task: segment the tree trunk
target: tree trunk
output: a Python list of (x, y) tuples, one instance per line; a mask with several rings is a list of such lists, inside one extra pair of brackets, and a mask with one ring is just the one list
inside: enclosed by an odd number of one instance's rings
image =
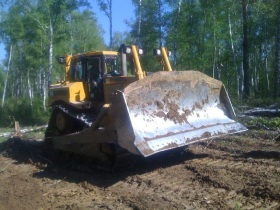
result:
[(275, 77), (275, 86), (274, 97), (277, 98), (280, 96), (279, 86), (280, 84), (280, 5), (279, 3), (278, 10), (278, 18), (277, 27), (276, 44), (276, 60)]
[(266, 56), (265, 61), (265, 72), (266, 76), (267, 88), (267, 93), (269, 96), (270, 92), (270, 85), (269, 72), (268, 57), (269, 56)]
[(247, 0), (242, 0), (242, 8), (243, 26), (243, 64), (244, 82), (244, 98), (248, 98), (250, 94), (250, 84), (249, 65), (249, 48), (248, 29), (248, 5)]
[(8, 78), (10, 67), (11, 60), (12, 56), (12, 50), (13, 48), (11, 43), (9, 56), (8, 63), (6, 77), (4, 85), (4, 88), (2, 98), (2, 102), (1, 107), (3, 107), (5, 102), (6, 93), (7, 89)]
[(216, 21), (214, 14), (213, 15), (213, 23), (214, 25), (213, 30), (214, 28), (213, 35), (213, 39), (214, 47), (213, 58), (212, 73), (212, 77), (215, 78), (216, 61), (217, 48), (216, 35), (216, 30), (215, 32), (216, 23), (215, 25)]
[(48, 86), (46, 81), (47, 79), (46, 80), (47, 76), (46, 78), (46, 73), (47, 72), (43, 71), (43, 105), (44, 111), (46, 111), (46, 107), (47, 95)]
[(52, 19), (50, 19), (49, 32), (50, 32), (49, 47), (49, 59), (48, 76), (48, 84), (46, 85), (50, 86), (52, 79), (52, 75), (53, 59), (53, 44), (54, 34), (53, 23)]
[(29, 70), (28, 68), (27, 77), (28, 89), (28, 93), (30, 100), (30, 105), (32, 106), (33, 105), (32, 100), (33, 102), (33, 95), (32, 86), (30, 80)]
[(161, 14), (162, 10), (161, 12), (162, 8), (162, 4), (161, 0), (157, 0), (158, 6), (158, 15), (159, 27), (158, 31), (159, 29), (159, 46), (162, 47), (163, 43), (162, 27), (162, 16)]
[(221, 60), (222, 53), (220, 47), (218, 46), (219, 47), (218, 54), (218, 59), (219, 63), (217, 67), (217, 79), (220, 80), (221, 80), (222, 70), (223, 64)]
[[(251, 68), (254, 70), (252, 80), (252, 85), (256, 96), (259, 91), (259, 80), (258, 63), (260, 62), (257, 58), (257, 54), (256, 56), (255, 54), (253, 59), (252, 57), (253, 63), (254, 68)], [(257, 49), (255, 49), (255, 52), (257, 52)]]
[(180, 16), (181, 6), (181, 1), (183, 0), (178, 0), (178, 10), (176, 16), (175, 25), (174, 23), (175, 28), (174, 33), (174, 69), (176, 72), (177, 66), (177, 45), (178, 29), (178, 24)]
[(112, 20), (112, 0), (110, 0), (109, 3), (109, 15), (110, 29), (110, 50), (112, 50), (113, 41), (112, 32), (112, 23), (113, 25)]
[(113, 43), (112, 26), (113, 25), (112, 20), (112, 0), (106, 0), (108, 1), (102, 0), (97, 0), (98, 3), (100, 8), (105, 14), (108, 17), (109, 21), (109, 26), (110, 40), (109, 47), (111, 51), (112, 49)]
[(231, 17), (230, 12), (230, 8), (228, 11), (228, 16), (229, 32), (231, 45), (232, 55), (233, 55), (234, 69), (236, 77), (236, 91), (238, 99), (240, 99), (240, 74), (239, 74), (237, 62), (235, 50), (233, 41), (232, 28)]
[(141, 28), (141, 24), (142, 18), (141, 14), (142, 8), (141, 9), (142, 5), (142, 0), (139, 0), (138, 5), (138, 26), (137, 39), (137, 43), (139, 47), (141, 44), (140, 45), (141, 41), (140, 43)]
[(231, 84), (231, 79), (230, 74), (228, 60), (226, 63), (226, 68), (227, 80), (226, 87), (228, 91), (229, 93), (231, 89), (230, 90)]

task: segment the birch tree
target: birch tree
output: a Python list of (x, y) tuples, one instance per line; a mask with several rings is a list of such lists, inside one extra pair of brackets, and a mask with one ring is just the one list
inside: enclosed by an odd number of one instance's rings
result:
[(5, 102), (7, 88), (8, 80), (9, 73), (11, 60), (12, 58), (12, 48), (13, 50), (12, 46), (13, 46), (11, 43), (10, 48), (8, 62), (6, 73), (5, 77), (6, 76), (4, 83), (4, 87), (3, 91), (2, 100), (1, 107), (3, 107)]
[(10, 10), (9, 14), (5, 14), (5, 18), (3, 14), (2, 20), (0, 26), (0, 35), (1, 39), (6, 46), (7, 46), (8, 52), (8, 60), (6, 68), (6, 72), (2, 97), (2, 101), (1, 105), (2, 107), (4, 106), (7, 93), (7, 89), (8, 85), (10, 68), (11, 68), (11, 63), (13, 52), (13, 45), (17, 43), (20, 38), (23, 34), (24, 33), (22, 25), (21, 18), (16, 7), (11, 7)]
[(41, 29), (48, 41), (48, 58), (47, 77), (47, 81), (44, 81), (44, 97), (43, 95), (44, 101), (44, 105), (47, 97), (45, 94), (47, 93), (46, 89), (48, 88), (52, 80), (53, 62), (54, 42), (55, 36), (58, 31), (58, 26), (62, 24), (66, 18), (71, 12), (79, 7), (87, 4), (87, 0), (66, 0), (68, 1), (60, 0), (55, 1), (49, 0), (44, 0), (36, 2), (35, 3), (27, 0), (21, 1), (18, 3), (22, 6), (24, 13), (31, 17), (37, 24), (37, 27)]
[(177, 66), (177, 40), (178, 26), (178, 22), (180, 18), (181, 10), (181, 8), (182, 0), (178, 0), (178, 4), (177, 13), (175, 18), (174, 29), (174, 41), (173, 46), (174, 50), (173, 48), (174, 52), (174, 69), (176, 72)]
[(276, 43), (276, 59), (275, 76), (275, 90), (274, 94), (275, 98), (278, 98), (280, 96), (280, 92), (279, 88), (280, 84), (280, 5), (278, 2), (277, 13), (277, 26)]
[(249, 35), (248, 28), (248, 7), (249, 5), (247, 0), (242, 0), (242, 10), (243, 28), (243, 63), (244, 81), (244, 97), (247, 98), (249, 97), (250, 93), (250, 85), (249, 64), (249, 42), (248, 33)]

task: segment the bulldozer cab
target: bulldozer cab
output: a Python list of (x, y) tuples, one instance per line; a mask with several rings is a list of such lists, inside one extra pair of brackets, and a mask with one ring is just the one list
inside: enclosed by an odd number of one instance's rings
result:
[(106, 54), (87, 56), (83, 58), (84, 74), (84, 79), (85, 87), (89, 101), (94, 101), (103, 102), (106, 97), (106, 102), (110, 101), (108, 96), (112, 93), (111, 89), (114, 88), (120, 84), (125, 83), (127, 77), (124, 77), (120, 69), (121, 69), (118, 54)]
[(113, 51), (98, 51), (94, 52), (89, 52), (84, 54), (80, 54), (72, 56), (60, 57), (59, 63), (65, 64), (66, 81), (56, 85), (51, 86), (49, 98), (50, 98), (50, 104), (58, 99), (57, 94), (61, 94), (61, 89), (69, 89), (69, 92), (64, 94), (69, 95), (68, 99), (63, 97), (59, 96), (64, 101), (72, 104), (81, 101), (85, 101), (104, 102), (104, 90), (103, 86), (104, 82), (104, 78), (111, 76), (119, 76), (122, 74), (119, 72), (118, 59), (118, 53)]
[[(81, 54), (73, 55), (67, 55), (64, 57), (59, 57), (58, 62), (65, 65), (65, 74), (66, 72), (65, 82), (50, 86), (49, 95), (49, 105), (51, 106), (58, 101), (63, 101), (76, 107), (85, 102), (93, 103), (110, 103), (110, 94), (117, 89), (121, 90), (131, 83), (139, 79), (143, 78), (143, 73), (139, 61), (137, 47), (133, 45), (129, 50), (127, 62), (123, 62), (123, 58), (119, 52), (113, 51), (93, 51)], [(127, 73), (123, 73), (124, 66), (130, 68), (131, 76), (127, 76)], [(128, 52), (124, 52), (125, 56)]]

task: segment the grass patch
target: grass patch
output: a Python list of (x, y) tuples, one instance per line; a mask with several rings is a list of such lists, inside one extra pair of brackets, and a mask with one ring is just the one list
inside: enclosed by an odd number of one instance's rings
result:
[(0, 135), (1, 133), (12, 132), (13, 130), (13, 128), (0, 128)]
[(41, 131), (37, 131), (29, 132), (24, 134), (24, 138), (33, 139), (43, 139), (45, 134), (45, 130), (39, 130)]
[[(32, 131), (30, 131), (22, 134), (22, 137), (26, 139), (43, 139), (45, 134), (45, 129), (47, 128), (43, 128), (38, 130)], [(14, 129), (12, 128), (0, 128), (0, 134), (9, 133), (9, 132), (13, 133), (14, 131)], [(6, 137), (1, 136), (3, 137), (0, 136), (0, 143), (2, 143), (9, 139), (11, 137), (9, 136), (10, 137), (4, 136)], [(32, 129), (32, 127), (26, 127), (25, 129), (30, 130), (28, 129)], [(21, 129), (23, 129), (22, 127)]]
[[(0, 134), (11, 132), (13, 132), (14, 129), (12, 128), (0, 128)], [(8, 140), (8, 137), (0, 137), (0, 143), (2, 143)]]
[(274, 129), (276, 130), (280, 128), (280, 117), (276, 117), (272, 118), (268, 117), (256, 117), (252, 118), (243, 119), (239, 120), (244, 122), (245, 126), (257, 126), (267, 128)]
[(8, 138), (6, 137), (0, 137), (0, 143), (2, 143), (8, 140)]

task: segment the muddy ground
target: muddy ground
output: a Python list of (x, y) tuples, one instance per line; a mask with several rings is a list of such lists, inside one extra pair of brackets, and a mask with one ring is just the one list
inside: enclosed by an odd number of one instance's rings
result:
[(58, 154), (48, 151), (41, 140), (13, 138), (4, 143), (0, 144), (0, 209), (145, 209), (280, 209), (280, 142), (274, 139), (280, 133), (261, 130), (252, 130), (245, 133), (232, 135), (192, 145), (183, 149), (162, 153), (146, 159), (139, 157), (127, 157), (127, 166), (121, 166), (113, 172), (100, 171), (79, 159)]

